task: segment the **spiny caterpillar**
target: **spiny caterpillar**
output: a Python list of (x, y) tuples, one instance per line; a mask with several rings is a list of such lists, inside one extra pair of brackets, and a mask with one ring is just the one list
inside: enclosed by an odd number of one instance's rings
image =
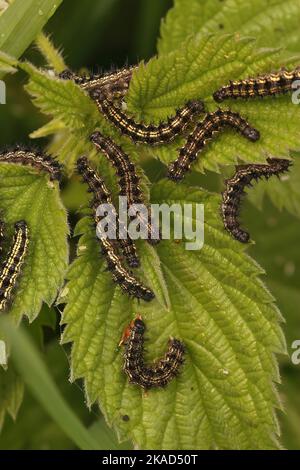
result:
[(137, 66), (133, 66), (124, 68), (103, 74), (92, 74), (88, 76), (79, 76), (68, 70), (66, 70), (59, 74), (59, 78), (64, 79), (72, 80), (84, 90), (88, 91), (97, 90), (97, 91), (101, 97), (111, 100), (120, 99), (124, 97), (127, 93), (133, 72), (139, 67)]
[(20, 165), (29, 166), (33, 167), (40, 171), (47, 172), (50, 176), (50, 180), (52, 181), (56, 180), (60, 181), (62, 178), (62, 166), (59, 162), (48, 155), (40, 151), (27, 148), (19, 146), (15, 146), (14, 148), (6, 150), (0, 151), (0, 162), (20, 164)]
[(176, 136), (184, 132), (196, 116), (204, 112), (204, 104), (200, 101), (189, 101), (185, 106), (178, 110), (175, 115), (167, 120), (167, 122), (156, 125), (152, 124), (136, 123), (133, 119), (129, 117), (111, 101), (102, 97), (97, 90), (91, 90), (90, 95), (95, 101), (101, 113), (113, 124), (119, 129), (122, 134), (128, 136), (136, 143), (142, 143), (150, 145), (159, 145), (164, 143), (168, 143), (174, 140)]
[(213, 96), (216, 102), (221, 102), (229, 98), (237, 99), (238, 98), (243, 98), (245, 99), (250, 98), (270, 96), (287, 93), (293, 89), (293, 82), (300, 79), (300, 67), (298, 67), (292, 71), (290, 71), (283, 69), (277, 72), (262, 75), (255, 77), (242, 80), (231, 81), (228, 85), (222, 87), (213, 94)]
[[(154, 293), (148, 288), (143, 285), (134, 277), (132, 273), (125, 268), (114, 242), (108, 239), (103, 232), (100, 236), (99, 240), (102, 247), (102, 252), (105, 256), (108, 269), (112, 274), (113, 280), (128, 294), (139, 299), (150, 301), (154, 298)], [(96, 211), (99, 205), (107, 203), (107, 189), (98, 174), (92, 183), (90, 180), (90, 171), (86, 172), (86, 163), (85, 158), (78, 160), (77, 165), (78, 172), (83, 175), (84, 178), (88, 183), (93, 192), (94, 196), (92, 203), (92, 208), (94, 212), (94, 220), (97, 226), (100, 221), (100, 217), (96, 215)]]
[(232, 178), (225, 181), (226, 189), (223, 193), (222, 196), (223, 201), (221, 206), (221, 210), (225, 229), (236, 239), (242, 243), (248, 243), (251, 235), (240, 228), (240, 223), (238, 219), (241, 199), (245, 194), (244, 190), (246, 186), (251, 186), (252, 180), (257, 180), (264, 177), (268, 180), (271, 176), (276, 175), (278, 176), (288, 170), (292, 163), (288, 160), (284, 159), (267, 158), (268, 164), (252, 164), (240, 165), (236, 167), (236, 173)]
[(102, 253), (105, 255), (108, 268), (109, 271), (111, 271), (113, 279), (121, 288), (125, 292), (129, 295), (134, 297), (148, 302), (154, 299), (155, 295), (150, 289), (143, 285), (140, 281), (135, 278), (131, 272), (125, 269), (115, 246), (112, 241), (104, 236), (100, 238), (100, 240), (102, 247)]
[(172, 379), (178, 375), (180, 368), (184, 361), (184, 355), (185, 349), (182, 342), (174, 338), (169, 339), (167, 352), (160, 360), (152, 364), (144, 364), (144, 341), (145, 325), (142, 320), (141, 316), (137, 316), (131, 323), (128, 329), (124, 334), (121, 343), (125, 343), (124, 362), (123, 369), (129, 378), (130, 383), (138, 385), (146, 390), (156, 387), (165, 387)]
[[(113, 206), (111, 195), (104, 182), (96, 171), (91, 168), (86, 157), (82, 157), (77, 160), (77, 170), (89, 187), (89, 192), (93, 193), (93, 200), (91, 206), (95, 211), (100, 204), (109, 204)], [(140, 265), (135, 245), (132, 240), (128, 237), (125, 239), (118, 237), (118, 243), (129, 265), (134, 268)], [(116, 221), (117, 225), (116, 230), (118, 235), (120, 224), (119, 218), (116, 216)], [(112, 219), (110, 222), (113, 223)]]
[(188, 138), (185, 145), (179, 150), (179, 155), (176, 160), (169, 164), (168, 169), (168, 177), (175, 181), (180, 181), (185, 175), (190, 168), (192, 162), (196, 160), (198, 153), (202, 151), (213, 136), (227, 127), (229, 127), (241, 133), (240, 134), (252, 142), (257, 141), (260, 137), (259, 131), (249, 125), (249, 123), (237, 113), (226, 111), (219, 109), (217, 111), (206, 115), (203, 121), (198, 124)]
[(20, 221), (15, 224), (15, 232), (12, 246), (2, 266), (0, 274), (0, 311), (4, 311), (11, 297), (14, 288), (21, 271), (21, 267), (25, 257), (29, 240), (28, 235), (28, 228), (25, 221)]
[[(139, 184), (139, 179), (134, 165), (130, 160), (128, 155), (108, 137), (104, 137), (100, 132), (95, 132), (89, 137), (97, 149), (102, 152), (111, 164), (115, 167), (117, 175), (119, 178), (119, 185), (120, 189), (119, 196), (127, 196), (127, 202), (129, 207), (135, 204), (143, 204), (142, 193)], [(141, 213), (138, 214), (142, 222), (147, 229), (148, 236), (147, 241), (151, 244), (155, 244), (159, 242), (159, 234), (157, 229), (148, 221), (151, 220), (151, 212), (149, 208), (148, 213), (148, 220), (144, 220)]]

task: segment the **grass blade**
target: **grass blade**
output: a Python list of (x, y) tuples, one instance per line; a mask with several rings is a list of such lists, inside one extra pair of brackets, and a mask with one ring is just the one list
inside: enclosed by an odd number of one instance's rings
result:
[(55, 12), (62, 2), (64, 0), (15, 0), (5, 11), (0, 18), (0, 50), (16, 58), (19, 58), (36, 37), (37, 35)]
[(98, 442), (93, 436), (81, 423), (65, 401), (55, 384), (39, 354), (25, 333), (22, 329), (17, 329), (4, 317), (0, 322), (1, 327), (8, 338), (12, 347), (12, 359), (17, 369), (31, 392), (53, 419), (61, 428), (66, 434), (80, 449), (87, 450), (115, 449), (116, 445), (110, 437), (109, 434), (101, 433), (101, 442)]

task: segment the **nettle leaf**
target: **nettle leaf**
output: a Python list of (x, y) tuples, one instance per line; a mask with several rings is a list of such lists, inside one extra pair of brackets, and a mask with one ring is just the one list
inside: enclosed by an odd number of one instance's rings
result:
[(15, 222), (19, 220), (25, 220), (29, 227), (29, 245), (13, 302), (9, 310), (9, 315), (18, 323), (25, 314), (32, 322), (40, 311), (43, 302), (51, 305), (55, 300), (57, 293), (63, 282), (68, 262), (68, 247), (67, 242), (68, 228), (66, 212), (60, 201), (59, 191), (57, 183), (50, 182), (49, 177), (41, 174), (37, 174), (35, 170), (15, 164), (0, 163), (0, 195), (2, 212), (1, 217), (5, 220), (7, 235), (7, 243), (10, 243)]
[(0, 51), (0, 72), (3, 73), (12, 73), (16, 72), (17, 69), (16, 68), (18, 61), (12, 57), (7, 54), (3, 53), (5, 52)]
[(260, 46), (277, 47), (278, 44), (290, 50), (299, 52), (300, 33), (298, 27), (300, 19), (300, 6), (298, 0), (250, 0), (246, 2), (242, 0), (229, 0), (222, 2), (218, 0), (175, 0), (175, 5), (168, 13), (166, 18), (161, 27), (161, 38), (158, 44), (159, 53), (167, 53), (181, 47), (182, 43), (188, 36), (196, 34), (202, 35), (209, 32), (220, 32), (233, 33), (237, 32), (243, 36), (250, 35), (257, 38)]
[[(263, 271), (245, 252), (245, 248), (233, 240), (224, 230), (219, 214), (220, 197), (201, 190), (164, 181), (152, 186), (152, 203), (166, 204), (203, 203), (205, 208), (205, 243), (202, 251), (187, 251), (183, 240), (165, 240), (158, 244), (155, 276), (145, 259), (150, 253), (141, 251), (143, 272), (138, 275), (159, 294), (159, 298), (148, 304), (127, 298), (113, 282), (99, 253), (99, 247), (89, 217), (81, 219), (74, 235), (79, 236), (78, 257), (71, 265), (62, 301), (66, 304), (62, 321), (66, 325), (62, 342), (73, 342), (71, 362), (71, 378), (84, 378), (88, 404), (98, 402), (109, 424), (113, 426), (122, 440), (131, 438), (138, 448), (157, 449), (265, 449), (278, 447), (276, 436), (279, 432), (274, 410), (280, 404), (272, 381), (279, 381), (277, 366), (273, 354), (285, 351), (285, 343), (279, 324), (281, 317), (273, 302), (273, 298), (259, 278)], [(147, 326), (147, 360), (151, 361), (164, 353), (168, 338), (174, 336), (183, 340), (186, 346), (186, 360), (180, 375), (163, 390), (152, 390), (145, 394), (136, 386), (129, 384), (122, 370), (122, 352), (117, 346), (125, 327), (137, 313), (141, 314)]]
[(62, 55), (61, 51), (57, 50), (52, 43), (50, 37), (42, 33), (40, 33), (36, 39), (36, 43), (42, 55), (45, 59), (49, 67), (50, 67), (58, 73), (62, 72), (67, 68)]
[(60, 80), (54, 76), (53, 72), (48, 72), (39, 70), (29, 63), (23, 63), (19, 65), (31, 78), (30, 82), (26, 85), (26, 89), (33, 98), (34, 103), (44, 114), (52, 116), (62, 121), (66, 126), (77, 132), (90, 125), (90, 132), (94, 129), (95, 122), (97, 122), (97, 108), (84, 92), (70, 80)]
[[(55, 134), (55, 141), (53, 145), (60, 160), (65, 164), (70, 173), (72, 173), (75, 160), (79, 157), (78, 152), (84, 152), (91, 153), (93, 148), (89, 141), (89, 136), (96, 128), (100, 127), (102, 131), (109, 133), (111, 127), (101, 115), (98, 110), (95, 104), (81, 88), (70, 80), (61, 80), (56, 77), (53, 71), (48, 71), (39, 70), (29, 63), (24, 63), (19, 66), (29, 74), (30, 80), (26, 87), (27, 92), (33, 97), (34, 104), (45, 114), (54, 118), (40, 129), (31, 134), (31, 138), (38, 138)], [(62, 156), (61, 154), (60, 149), (62, 147)]]
[[(106, 135), (113, 137), (115, 141), (121, 145), (124, 151), (128, 153), (134, 162), (140, 162), (142, 152), (132, 143), (122, 138), (113, 126), (108, 123), (99, 112), (94, 102), (72, 81), (60, 80), (48, 72), (39, 70), (29, 63), (19, 65), (30, 75), (30, 82), (26, 85), (26, 89), (33, 98), (34, 104), (45, 114), (51, 116), (52, 120), (40, 129), (31, 134), (31, 138), (38, 138), (54, 134), (55, 138), (49, 148), (49, 152), (57, 157), (65, 166), (69, 177), (73, 173), (76, 160), (85, 153), (97, 164), (101, 158), (101, 172), (111, 178), (114, 172), (105, 161), (105, 157), (97, 153), (89, 140), (89, 136), (98, 128)], [(141, 181), (141, 186), (145, 193), (145, 198), (147, 198), (148, 179), (140, 167), (138, 171)]]
[(6, 413), (8, 413), (13, 419), (17, 419), (16, 418), (18, 411), (23, 399), (24, 387), (23, 381), (21, 379), (17, 374), (11, 364), (7, 370), (0, 367), (0, 432), (3, 426)]
[[(128, 96), (128, 105), (131, 111), (137, 113), (139, 118), (148, 120), (155, 119), (164, 119), (169, 115), (174, 114), (176, 108), (183, 105), (188, 99), (204, 99), (210, 112), (218, 108), (212, 99), (212, 94), (220, 86), (232, 79), (254, 75), (282, 66), (282, 59), (276, 50), (254, 50), (255, 43), (250, 39), (240, 39), (235, 36), (210, 36), (200, 39), (192, 39), (186, 42), (185, 46), (173, 53), (153, 59), (145, 66), (139, 68), (133, 79)], [(255, 143), (251, 143), (232, 130), (226, 130), (208, 145), (207, 149), (199, 155), (198, 161), (193, 165), (193, 169), (200, 171), (204, 169), (219, 171), (219, 165), (236, 163), (238, 157), (243, 160), (251, 162), (264, 161), (266, 154), (277, 156), (287, 155), (289, 149), (299, 148), (299, 129), (300, 107), (293, 105), (289, 95), (275, 98), (230, 103), (222, 106), (223, 109), (231, 109), (239, 112), (248, 119), (251, 124), (261, 132), (261, 139)], [(184, 139), (178, 139), (174, 144), (156, 149), (152, 152), (166, 164), (178, 157), (178, 147), (184, 143)]]

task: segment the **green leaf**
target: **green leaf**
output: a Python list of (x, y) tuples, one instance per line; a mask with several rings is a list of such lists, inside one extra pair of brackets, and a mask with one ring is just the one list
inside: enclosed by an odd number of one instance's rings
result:
[[(69, 450), (77, 447), (74, 443), (61, 429), (57, 423), (48, 414), (42, 404), (38, 402), (28, 389), (27, 389), (24, 395), (24, 400), (18, 416), (16, 425), (11, 421), (6, 420), (0, 439), (0, 449), (13, 450), (60, 450), (65, 449)], [(78, 384), (71, 385), (68, 379), (69, 367), (67, 352), (61, 347), (60, 347), (55, 339), (46, 345), (45, 355), (43, 357), (47, 367), (51, 371), (51, 375), (56, 384), (61, 394), (68, 403), (69, 407), (76, 411), (76, 414), (83, 424), (88, 427), (88, 431), (91, 437), (99, 443), (106, 442), (108, 436), (116, 447), (116, 437), (105, 423), (103, 417), (93, 411), (87, 409), (83, 399), (83, 391)], [(128, 443), (124, 449), (129, 447)]]
[(51, 41), (50, 37), (42, 33), (40, 33), (36, 39), (36, 43), (41, 53), (44, 57), (46, 59), (47, 63), (55, 72), (59, 73), (67, 68), (62, 55), (60, 51), (55, 48)]
[[(182, 106), (188, 99), (200, 98), (208, 101), (210, 111), (216, 109), (216, 104), (210, 104), (212, 93), (222, 84), (232, 79), (256, 74), (273, 68), (275, 63), (279, 69), (280, 57), (276, 50), (255, 52), (253, 40), (243, 40), (230, 36), (210, 36), (203, 39), (188, 41), (185, 47), (174, 53), (151, 60), (146, 67), (141, 67), (135, 75), (129, 91), (128, 104), (131, 111), (137, 113), (139, 117), (148, 121), (156, 118), (165, 119), (167, 115), (174, 114), (176, 107)], [(194, 170), (203, 171), (204, 168), (218, 172), (219, 165), (234, 163), (239, 158), (252, 162), (265, 160), (265, 154), (285, 156), (290, 148), (297, 148), (299, 139), (299, 128), (298, 124), (300, 108), (293, 105), (289, 96), (284, 96), (276, 99), (232, 103), (229, 107), (247, 117), (249, 122), (261, 132), (261, 139), (253, 144), (232, 131), (227, 130), (217, 137), (199, 157), (197, 162), (192, 166)], [(155, 154), (167, 164), (178, 156), (178, 147), (185, 142), (181, 138), (173, 144), (155, 149)]]
[[(152, 186), (152, 203), (203, 203), (205, 207), (205, 243), (202, 251), (186, 251), (184, 245), (173, 240), (161, 242), (157, 249), (161, 271), (160, 282), (169, 299), (168, 308), (156, 300), (147, 305), (128, 298), (113, 283), (98, 252), (99, 248), (88, 218), (81, 219), (74, 234), (81, 235), (78, 247), (78, 257), (71, 265), (63, 301), (67, 303), (62, 320), (66, 325), (62, 342), (72, 342), (71, 379), (84, 378), (88, 404), (98, 402), (109, 424), (116, 429), (121, 439), (131, 438), (137, 448), (150, 449), (256, 449), (277, 448), (278, 444), (274, 436), (279, 433), (274, 407), (280, 406), (272, 381), (279, 381), (277, 368), (273, 353), (285, 351), (285, 343), (278, 322), (281, 318), (273, 303), (273, 298), (263, 285), (259, 277), (264, 271), (245, 254), (245, 250), (224, 231), (219, 215), (220, 198), (203, 191), (164, 181)], [(164, 390), (153, 390), (144, 395), (138, 387), (129, 384), (122, 370), (122, 351), (117, 349), (123, 330), (137, 313), (141, 314), (147, 325), (148, 350), (146, 358), (150, 361), (164, 353), (169, 336), (175, 336), (184, 341), (187, 351), (182, 373)], [(144, 274), (140, 271), (138, 275), (157, 291), (154, 279), (142, 260)]]
[(0, 193), (2, 216), (6, 224), (6, 230), (10, 236), (13, 232), (13, 224), (19, 220), (26, 220), (29, 227), (29, 246), (19, 283), (14, 296), (14, 300), (9, 310), (9, 314), (16, 322), (20, 321), (23, 315), (27, 315), (31, 322), (37, 316), (42, 306), (43, 301), (49, 305), (53, 303), (56, 297), (57, 293), (63, 282), (68, 260), (68, 247), (67, 242), (68, 228), (66, 216), (66, 212), (61, 203), (57, 183), (50, 182), (48, 176), (36, 173), (33, 169), (14, 164), (0, 163)]
[(12, 57), (5, 53), (0, 51), (0, 72), (9, 73), (13, 73), (17, 70), (15, 66), (16, 66), (18, 62)]
[(47, 123), (43, 126), (35, 131), (32, 132), (29, 137), (33, 139), (35, 139), (49, 136), (50, 135), (57, 134), (65, 130), (65, 125), (59, 120), (52, 119)]
[(60, 80), (52, 76), (47, 72), (41, 71), (37, 69), (29, 63), (23, 63), (19, 66), (32, 78), (26, 88), (30, 95), (34, 97), (33, 101), (45, 115), (53, 116), (61, 121), (74, 132), (82, 130), (85, 126), (89, 126), (92, 132), (96, 123), (98, 115), (97, 108), (84, 92), (70, 80)]
[[(77, 135), (67, 130), (56, 133), (56, 137), (49, 146), (49, 150), (51, 154), (56, 155), (59, 160), (64, 163), (64, 164), (70, 177), (73, 174), (75, 166), (76, 161), (81, 155), (88, 154), (91, 159), (95, 159), (95, 152), (96, 151), (92, 152), (90, 147), (89, 140), (83, 137), (79, 139)], [(50, 124), (55, 122), (54, 121), (50, 121)]]
[[(31, 450), (70, 449), (75, 448), (75, 445), (51, 418), (30, 392), (26, 389), (24, 395), (22, 406), (18, 414), (16, 424), (10, 420), (6, 420), (0, 439), (0, 449), (13, 450)], [(86, 407), (82, 398), (82, 392), (77, 385), (71, 386), (68, 380), (69, 363), (66, 353), (58, 344), (56, 339), (46, 345), (45, 355), (43, 357), (61, 393), (80, 419), (87, 425), (90, 421), (91, 417), (90, 412)], [(30, 330), (36, 322), (36, 320), (31, 326)], [(30, 369), (27, 373), (32, 373)]]
[(0, 325), (7, 335), (12, 345), (12, 358), (17, 369), (22, 376), (26, 384), (39, 402), (40, 402), (51, 417), (58, 423), (61, 428), (73, 441), (81, 449), (85, 449), (98, 450), (102, 448), (101, 445), (114, 445), (109, 438), (107, 442), (103, 442), (98, 444), (77, 418), (73, 411), (68, 405), (57, 388), (45, 365), (34, 346), (25, 333), (21, 328), (17, 329), (5, 318), (0, 320)]
[(95, 154), (89, 141), (89, 135), (94, 131), (98, 124), (100, 117), (99, 113), (95, 105), (81, 89), (71, 81), (61, 80), (46, 72), (39, 70), (29, 63), (24, 63), (19, 65), (30, 77), (30, 82), (26, 85), (26, 89), (33, 98), (34, 104), (45, 114), (53, 118), (45, 125), (31, 134), (31, 138), (39, 138), (55, 134), (55, 138), (49, 147), (49, 152), (57, 157), (65, 166), (69, 176), (73, 173), (75, 162), (82, 154), (91, 154), (91, 158), (95, 158)]
[(281, 46), (299, 52), (300, 33), (298, 27), (300, 19), (300, 6), (298, 0), (229, 0), (222, 2), (218, 0), (175, 0), (175, 6), (169, 11), (161, 29), (161, 38), (158, 45), (159, 52), (164, 54), (181, 47), (182, 43), (191, 35), (198, 34), (202, 36), (209, 32), (216, 32), (237, 33), (244, 36), (248, 35), (257, 38), (259, 45), (273, 47)]
[(3, 13), (0, 17), (0, 50), (18, 59), (32, 42), (40, 31), (57, 9), (62, 2), (62, 0), (15, 0)]
[[(205, 100), (207, 109), (213, 112), (217, 107), (212, 98), (213, 92), (223, 84), (230, 80), (252, 76), (281, 67), (284, 62), (292, 62), (296, 59), (288, 59), (276, 50), (266, 49), (256, 50), (254, 40), (225, 35), (207, 35), (203, 37), (191, 38), (178, 50), (151, 60), (146, 66), (141, 66), (134, 76), (127, 99), (129, 110), (139, 118), (148, 121), (163, 119), (175, 113), (175, 109), (181, 106), (189, 99), (201, 98)], [(251, 143), (232, 130), (226, 130), (209, 143), (192, 167), (194, 171), (202, 172), (206, 170), (220, 172), (220, 166), (236, 163), (240, 159), (247, 162), (264, 162), (267, 155), (277, 157), (289, 157), (289, 150), (299, 149), (299, 129), (300, 107), (293, 104), (290, 95), (260, 100), (238, 101), (223, 104), (223, 109), (229, 109), (238, 112), (260, 131), (261, 137), (257, 143)], [(267, 192), (271, 195), (272, 201), (280, 207), (288, 207), (294, 214), (299, 206), (298, 175), (296, 167), (291, 173), (290, 184), (283, 185), (275, 180), (269, 183)], [(166, 164), (178, 157), (178, 148), (184, 144), (184, 139), (177, 139), (173, 144), (156, 148), (151, 154), (159, 158)], [(286, 194), (291, 191), (290, 197)]]
[(65, 166), (69, 175), (73, 174), (75, 162), (79, 156), (85, 153), (91, 154), (91, 158), (95, 158), (96, 153), (93, 149), (89, 141), (89, 136), (101, 122), (101, 127), (105, 129), (109, 128), (99, 113), (96, 106), (88, 96), (76, 85), (72, 81), (60, 80), (46, 72), (38, 70), (32, 65), (28, 63), (24, 63), (19, 66), (29, 74), (30, 80), (26, 88), (29, 94), (33, 97), (33, 102), (45, 115), (53, 117), (51, 121), (41, 128), (31, 134), (31, 138), (38, 138), (50, 135), (55, 133), (55, 138), (50, 147), (50, 153), (56, 155)]
[[(99, 155), (92, 146), (89, 139), (90, 134), (97, 128), (101, 126), (101, 131), (113, 137), (118, 144), (122, 143), (123, 150), (128, 153), (134, 162), (140, 162), (142, 152), (138, 151), (135, 145), (126, 139), (122, 139), (118, 133), (100, 114), (94, 102), (80, 88), (71, 81), (60, 80), (44, 72), (37, 69), (29, 63), (24, 63), (19, 66), (30, 75), (30, 80), (25, 89), (34, 97), (34, 102), (40, 110), (54, 119), (40, 129), (31, 134), (31, 137), (40, 137), (56, 133), (55, 138), (49, 149), (50, 153), (56, 156), (66, 167), (68, 174), (72, 175), (76, 161), (82, 154), (87, 154), (92, 161), (99, 162)], [(114, 171), (102, 156), (101, 174), (110, 180), (117, 194), (116, 186), (113, 180)], [(148, 195), (148, 180), (141, 168), (136, 169), (140, 177), (142, 190), (147, 201)]]
[(6, 413), (7, 413), (15, 420), (20, 406), (22, 402), (24, 389), (23, 382), (13, 367), (10, 366), (6, 371), (0, 366), (0, 431), (1, 431), (4, 421)]

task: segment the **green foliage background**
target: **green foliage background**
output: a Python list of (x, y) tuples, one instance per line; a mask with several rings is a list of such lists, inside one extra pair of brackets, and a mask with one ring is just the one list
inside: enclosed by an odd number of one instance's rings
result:
[[(66, 165), (69, 178), (61, 193), (44, 178), (11, 164), (0, 170), (1, 207), (10, 226), (18, 218), (28, 219), (33, 228), (32, 247), (11, 315), (18, 323), (24, 313), (32, 323), (20, 334), (4, 322), (0, 334), (8, 339), (13, 353), (7, 371), (0, 369), (0, 448), (130, 448), (132, 444), (140, 448), (184, 449), (189, 448), (251, 449), (256, 448), (300, 448), (300, 405), (297, 391), (299, 367), (293, 366), (286, 353), (300, 333), (297, 307), (299, 299), (299, 163), (299, 107), (291, 105), (290, 96), (261, 101), (227, 103), (231, 108), (242, 113), (261, 131), (262, 140), (254, 146), (230, 132), (217, 139), (194, 167), (185, 184), (176, 187), (164, 179), (164, 164), (173, 159), (181, 140), (169, 146), (153, 149), (133, 146), (102, 119), (93, 103), (72, 83), (59, 81), (28, 63), (61, 71), (64, 67), (63, 56), (72, 69), (100, 64), (102, 68), (150, 59), (155, 53), (160, 21), (169, 10), (162, 23), (157, 55), (135, 73), (127, 99), (128, 110), (139, 119), (157, 122), (171, 114), (188, 99), (203, 97), (209, 109), (216, 109), (211, 96), (216, 88), (229, 80), (299, 63), (300, 41), (299, 32), (300, 6), (298, 1), (264, 0), (176, 0), (172, 9), (171, 2), (158, 0), (64, 1), (53, 18), (47, 22), (53, 8), (50, 1), (26, 0), (28, 8), (39, 8), (37, 17), (19, 42), (12, 40), (22, 26), (22, 16), (16, 27), (7, 28), (1, 45), (0, 68), (4, 73), (18, 68), (18, 74), (7, 76), (8, 106), (0, 106), (1, 144), (36, 138)], [(87, 217), (77, 211), (88, 203), (85, 191), (73, 174), (74, 160), (87, 151), (115, 190), (113, 174), (103, 159), (96, 156), (88, 143), (88, 135), (97, 127), (114, 137), (138, 163), (146, 194), (152, 202), (205, 203), (205, 244), (202, 251), (190, 253), (172, 240), (162, 242), (157, 251), (142, 244), (138, 246), (142, 261), (141, 275), (155, 290), (158, 298), (148, 306), (129, 300), (112, 284), (100, 258), (95, 257), (97, 246)], [(181, 337), (187, 345), (187, 359), (182, 375), (164, 391), (153, 391), (144, 397), (138, 388), (129, 385), (121, 372), (122, 356), (116, 347), (123, 328), (137, 311), (141, 311), (149, 329), (150, 360), (162, 353), (169, 335)], [(218, 210), (223, 175), (231, 174), (237, 159), (254, 162), (264, 161), (266, 153), (277, 156), (288, 156), (291, 150), (295, 163), (290, 178), (258, 185), (249, 195), (243, 218), (255, 242), (247, 251), (224, 233)], [(60, 56), (44, 36), (38, 36), (36, 46), (28, 49), (19, 64), (3, 53), (19, 58), (46, 23), (56, 46), (65, 48)], [(75, 238), (70, 239), (71, 266), (67, 273), (67, 212)], [(285, 320), (286, 344), (280, 325), (282, 319), (277, 304)], [(48, 392), (41, 393), (40, 383), (48, 383)], [(59, 290), (59, 305), (51, 306)], [(69, 368), (74, 385), (67, 384)], [(56, 323), (63, 309), (62, 327)], [(15, 418), (20, 407), (16, 425), (5, 413)], [(65, 274), (69, 282), (61, 289)], [(62, 346), (58, 345), (63, 325)], [(273, 411), (284, 407), (287, 413)], [(124, 442), (118, 445), (116, 435)]]

